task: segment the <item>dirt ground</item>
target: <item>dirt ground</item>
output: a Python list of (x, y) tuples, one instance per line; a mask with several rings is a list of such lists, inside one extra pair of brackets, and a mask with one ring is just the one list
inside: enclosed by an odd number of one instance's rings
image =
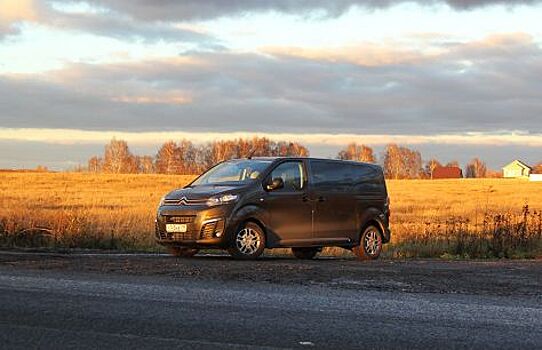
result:
[(52, 270), (95, 273), (169, 277), (175, 279), (188, 279), (295, 285), (320, 285), (334, 288), (360, 290), (397, 291), (412, 293), (445, 293), (491, 295), (518, 295), (542, 297), (542, 260), (463, 261), (415, 260), (396, 261), (386, 260), (363, 262), (347, 258), (322, 258), (311, 261), (303, 261), (288, 257), (264, 257), (254, 261), (236, 261), (225, 255), (200, 255), (190, 259), (182, 259), (164, 255), (93, 253), (66, 253), (1, 251), (0, 256), (0, 267), (11, 269), (25, 269)]

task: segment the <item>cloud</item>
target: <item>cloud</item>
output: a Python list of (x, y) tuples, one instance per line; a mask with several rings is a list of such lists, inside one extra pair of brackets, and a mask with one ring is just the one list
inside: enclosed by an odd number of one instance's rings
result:
[(119, 102), (141, 104), (165, 104), (178, 105), (187, 104), (191, 102), (191, 98), (187, 96), (181, 92), (172, 91), (165, 94), (157, 94), (153, 93), (149, 95), (142, 95), (138, 96), (130, 95), (113, 96), (111, 99), (112, 101)]
[[(225, 16), (240, 15), (253, 12), (275, 11), (293, 14), (305, 14), (309, 11), (319, 11), (328, 16), (338, 16), (345, 12), (353, 6), (357, 6), (370, 9), (383, 8), (406, 2), (405, 0), (280, 0), (259, 1), (249, 0), (226, 1), (222, 0), (186, 0), (182, 1), (164, 0), (160, 1), (148, 0), (95, 0), (89, 2), (95, 5), (115, 10), (120, 13), (128, 14), (133, 17), (145, 21), (177, 21), (209, 19)], [(503, 5), (510, 6), (538, 4), (541, 0), (417, 0), (413, 0), (422, 5), (446, 4), (455, 9), (463, 10), (490, 5)], [(62, 2), (69, 3), (79, 2), (79, 0), (62, 0)]]
[(199, 43), (201, 45), (210, 45), (214, 43), (214, 39), (202, 33), (174, 26), (170, 23), (162, 22), (143, 22), (122, 14), (114, 13), (62, 13), (49, 8), (41, 20), (41, 23), (58, 29), (77, 30), (91, 33), (102, 36), (126, 40), (135, 40), (142, 39), (146, 41), (154, 41), (158, 40)]
[(434, 34), (424, 34), (421, 39), (440, 39), (438, 40), (425, 40), (423, 49), (415, 49), (416, 45), (389, 40), (379, 43), (362, 43), (348, 46), (315, 48), (311, 47), (261, 47), (259, 51), (276, 57), (289, 58), (297, 58), (338, 63), (347, 63), (371, 67), (397, 65), (430, 64), (441, 58), (448, 61), (454, 58), (460, 61), (466, 62), (468, 58), (475, 56), (495, 57), (508, 52), (520, 53), (524, 56), (532, 54), (536, 55), (541, 50), (536, 44), (533, 35), (519, 32), (517, 33), (502, 33), (492, 34), (484, 38), (468, 42), (450, 42), (448, 38)]
[(16, 25), (21, 22), (26, 21), (35, 21), (37, 18), (37, 13), (34, 2), (31, 0), (20, 0), (16, 1), (4, 0), (0, 0), (0, 39), (4, 36), (10, 34), (16, 34), (19, 30)]
[[(437, 52), (424, 53), (419, 50), (415, 50), (407, 48), (400, 48), (389, 43), (383, 44), (366, 43), (362, 44), (339, 47), (311, 48), (297, 47), (266, 47), (260, 48), (260, 51), (277, 57), (288, 57), (322, 61), (350, 63), (365, 66), (375, 66), (392, 65), (414, 63), (429, 59), (437, 56)], [(440, 49), (439, 52), (444, 50)]]
[(323, 133), (312, 134), (284, 133), (233, 132), (229, 133), (213, 132), (194, 132), (172, 131), (148, 132), (134, 132), (107, 130), (97, 131), (70, 129), (0, 128), (0, 141), (10, 140), (15, 141), (44, 142), (52, 144), (104, 144), (113, 138), (123, 139), (135, 145), (156, 145), (169, 140), (189, 139), (197, 143), (204, 143), (219, 139), (233, 140), (240, 138), (251, 138), (255, 136), (266, 137), (274, 141), (287, 140), (295, 140), (305, 144), (320, 145), (341, 146), (362, 140), (366, 145), (381, 146), (392, 143), (415, 145), (437, 144), (446, 145), (471, 145), (488, 146), (492, 145), (542, 147), (542, 134), (527, 134), (519, 132), (485, 133), (475, 133), (437, 134), (433, 135), (413, 134), (406, 135), (396, 134), (357, 134), (347, 133), (343, 134)]
[(225, 52), (198, 53), (167, 59), (137, 62), (96, 65), (72, 64), (63, 69), (38, 76), (12, 76), (0, 78), (0, 126), (6, 128), (61, 128), (95, 130), (147, 131), (232, 132), (239, 131), (273, 133), (330, 133), (426, 135), (517, 130), (534, 134), (542, 133), (540, 118), (542, 107), (542, 50), (528, 35), (513, 33), (467, 43), (450, 45), (437, 56), (422, 56), (422, 64), (418, 59), (385, 61), (372, 65), (364, 65), (346, 58), (327, 59), (323, 56), (313, 57)]
[[(0, 0), (0, 39), (4, 36), (18, 33), (19, 29), (18, 24), (25, 22), (32, 22), (60, 29), (77, 30), (93, 33), (97, 35), (129, 40), (188, 42), (207, 49), (221, 48), (221, 43), (199, 30), (190, 27), (191, 21), (208, 20), (226, 16), (241, 16), (246, 14), (273, 11), (303, 16), (313, 12), (330, 17), (339, 16), (354, 6), (369, 9), (380, 9), (406, 2), (406, 0), (278, 0), (263, 1), (243, 0), (230, 1), (216, 0), (190, 0), (182, 1), (164, 0), (160, 1), (148, 0), (90, 0), (86, 1), (76, 0), (58, 0), (54, 1), (36, 0)], [(542, 0), (477, 0), (473, 1), (459, 0), (416, 0), (418, 4), (431, 6), (444, 3), (457, 10), (465, 10), (488, 5), (505, 5), (510, 7), (520, 5), (531, 5), (541, 3)]]
[(0, 39), (4, 36), (10, 34), (17, 34), (19, 30), (19, 24), (29, 22), (64, 30), (73, 30), (87, 32), (102, 36), (126, 40), (140, 40), (151, 41), (162, 40), (166, 41), (198, 43), (198, 45), (205, 47), (214, 47), (218, 45), (216, 40), (201, 32), (183, 27), (176, 26), (172, 23), (158, 19), (150, 21), (142, 21), (135, 18), (128, 13), (119, 13), (110, 8), (101, 8), (85, 7), (81, 10), (73, 11), (64, 10), (59, 4), (68, 4), (79, 5), (87, 3), (79, 1), (63, 1), (50, 2), (42, 0), (0, 0)]

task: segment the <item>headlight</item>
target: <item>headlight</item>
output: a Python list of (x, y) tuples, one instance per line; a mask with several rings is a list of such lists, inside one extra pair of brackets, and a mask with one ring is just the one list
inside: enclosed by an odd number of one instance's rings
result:
[(231, 203), (237, 200), (238, 199), (238, 195), (228, 194), (224, 195), (215, 197), (211, 197), (207, 202), (207, 206), (214, 206), (226, 204)]
[(160, 199), (159, 206), (160, 207), (164, 205), (164, 201), (166, 197), (164, 196)]

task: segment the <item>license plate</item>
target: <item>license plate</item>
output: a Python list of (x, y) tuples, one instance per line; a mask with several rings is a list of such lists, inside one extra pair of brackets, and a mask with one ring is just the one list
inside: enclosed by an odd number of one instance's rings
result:
[(169, 232), (178, 232), (183, 233), (187, 232), (187, 224), (166, 224), (166, 231)]

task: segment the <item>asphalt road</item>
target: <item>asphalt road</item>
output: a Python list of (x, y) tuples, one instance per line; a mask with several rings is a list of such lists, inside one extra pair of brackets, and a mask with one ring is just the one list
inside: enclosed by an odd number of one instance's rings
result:
[[(0, 349), (117, 348), (349, 348), (487, 348), (542, 349), (542, 299), (539, 292), (531, 295), (504, 295), (408, 292), (397, 289), (386, 291), (346, 287), (325, 283), (305, 284), (238, 280), (233, 277), (230, 281), (164, 276), (94, 272), (64, 269), (27, 267), (0, 264)], [(343, 261), (325, 262), (340, 271)], [(210, 259), (203, 264), (226, 264), (223, 260)], [(250, 269), (252, 262), (243, 262), (245, 268)]]

